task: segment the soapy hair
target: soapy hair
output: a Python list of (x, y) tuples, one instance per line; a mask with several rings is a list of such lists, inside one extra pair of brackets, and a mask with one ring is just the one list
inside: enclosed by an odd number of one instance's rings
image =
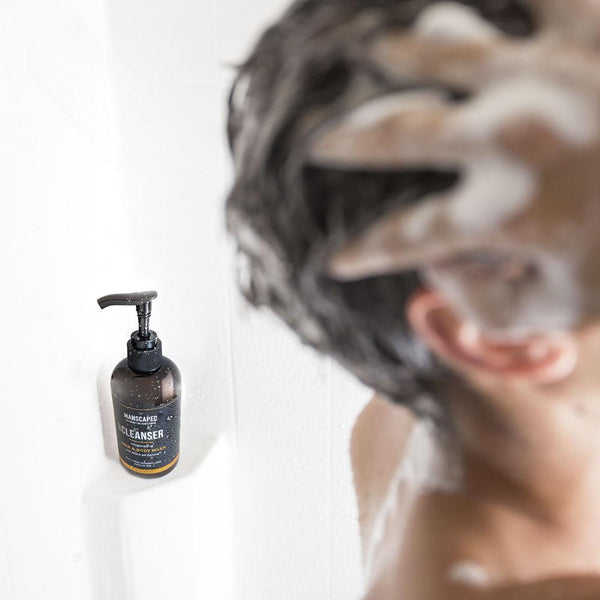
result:
[[(252, 305), (270, 307), (308, 344), (335, 359), (368, 386), (392, 401), (406, 405), (418, 415), (444, 421), (446, 400), (445, 389), (460, 380), (444, 367), (412, 331), (405, 315), (406, 302), (423, 285), (418, 271), (409, 271), (348, 282), (335, 281), (324, 272), (324, 259), (331, 248), (391, 208), (417, 203), (430, 194), (452, 188), (460, 177), (460, 172), (437, 169), (413, 169), (381, 171), (331, 169), (312, 166), (305, 159), (310, 134), (319, 126), (363, 102), (388, 93), (419, 87), (413, 82), (392, 81), (364, 58), (364, 42), (389, 29), (408, 29), (422, 10), (436, 0), (304, 0), (294, 3), (281, 19), (264, 33), (239, 71), (229, 97), (228, 136), (235, 164), (235, 182), (226, 203), (227, 227), (238, 245), (240, 287)], [(508, 36), (526, 37), (534, 33), (533, 18), (523, 3), (517, 0), (466, 0), (459, 3), (470, 6)], [(458, 103), (470, 95), (465, 91), (444, 89)]]

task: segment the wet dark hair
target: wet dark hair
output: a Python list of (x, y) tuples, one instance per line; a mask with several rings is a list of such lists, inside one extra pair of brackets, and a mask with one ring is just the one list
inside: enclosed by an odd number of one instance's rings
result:
[[(327, 276), (323, 268), (324, 258), (332, 247), (394, 206), (414, 204), (432, 193), (454, 187), (461, 173), (434, 169), (414, 169), (390, 171), (362, 171), (312, 167), (306, 163), (306, 148), (312, 132), (340, 113), (380, 95), (415, 87), (415, 83), (392, 81), (364, 58), (364, 42), (386, 29), (409, 28), (421, 10), (436, 0), (304, 0), (294, 3), (281, 19), (263, 34), (237, 76), (230, 96), (228, 126), (229, 143), (235, 158), (235, 182), (226, 204), (227, 228), (237, 241), (240, 258), (240, 284), (247, 299), (256, 306), (268, 306), (276, 313), (307, 343), (336, 359), (363, 382), (392, 401), (407, 405), (420, 416), (444, 419), (445, 388), (458, 378), (443, 366), (412, 331), (405, 317), (406, 302), (422, 285), (419, 272), (410, 271), (351, 282), (338, 282)], [(461, 0), (510, 36), (527, 37), (534, 33), (533, 17), (520, 0)], [(457, 103), (470, 96), (463, 90), (446, 90)], [(437, 86), (431, 82), (419, 87)]]

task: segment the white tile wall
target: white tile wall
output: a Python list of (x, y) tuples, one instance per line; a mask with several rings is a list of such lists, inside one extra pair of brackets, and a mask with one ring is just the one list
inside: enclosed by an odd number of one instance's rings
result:
[[(305, 348), (269, 314), (249, 311), (234, 289), (231, 251), (224, 236), (222, 209), (231, 174), (224, 138), (224, 108), (231, 63), (239, 62), (261, 29), (285, 7), (281, 0), (57, 0), (6, 0), (0, 19), (0, 157), (2, 161), (0, 239), (4, 281), (0, 301), (3, 376), (1, 380), (4, 458), (0, 497), (0, 599), (129, 600), (163, 598), (170, 580), (177, 598), (224, 600), (353, 600), (360, 590), (358, 531), (347, 449), (351, 424), (369, 394), (329, 362)], [(150, 288), (159, 290), (152, 323), (163, 340), (165, 354), (177, 361), (184, 375), (184, 426), (182, 463), (171, 476), (150, 483), (131, 478), (115, 464), (108, 379), (112, 366), (124, 355), (126, 338), (135, 325), (133, 309), (99, 310), (94, 300), (105, 293)], [(153, 515), (161, 523), (164, 513), (176, 514), (162, 534), (146, 525)], [(173, 549), (160, 570), (152, 559), (163, 543)], [(229, 493), (229, 465), (233, 464), (233, 493)], [(210, 453), (211, 439), (221, 434), (221, 441)]]

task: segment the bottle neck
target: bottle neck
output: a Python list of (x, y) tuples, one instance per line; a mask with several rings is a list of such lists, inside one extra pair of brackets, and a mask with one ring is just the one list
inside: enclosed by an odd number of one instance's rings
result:
[(148, 340), (140, 339), (138, 331), (132, 333), (131, 338), (127, 343), (127, 355), (129, 368), (138, 373), (151, 373), (157, 371), (162, 365), (162, 345), (161, 340), (157, 337), (155, 332), (151, 331)]

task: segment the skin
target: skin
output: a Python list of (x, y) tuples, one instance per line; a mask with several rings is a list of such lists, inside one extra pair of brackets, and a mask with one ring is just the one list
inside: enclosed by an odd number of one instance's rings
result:
[[(377, 556), (377, 576), (369, 582), (368, 600), (417, 599), (505, 600), (552, 599), (579, 600), (600, 598), (600, 394), (600, 369), (596, 366), (600, 350), (600, 322), (560, 334), (539, 335), (533, 343), (501, 345), (485, 339), (481, 332), (457, 313), (437, 290), (426, 290), (413, 297), (407, 315), (414, 329), (438, 357), (461, 375), (467, 386), (452, 393), (451, 411), (464, 468), (463, 488), (457, 493), (434, 492), (423, 495), (410, 505), (405, 528), (400, 536), (401, 521), (395, 513), (406, 501), (405, 490), (399, 488)], [(360, 415), (353, 432), (351, 448), (364, 548), (374, 533), (374, 524), (402, 456), (415, 419), (406, 411), (376, 396)], [(485, 568), (492, 579), (485, 589), (454, 584), (446, 577), (452, 565), (464, 560), (475, 561)]]

